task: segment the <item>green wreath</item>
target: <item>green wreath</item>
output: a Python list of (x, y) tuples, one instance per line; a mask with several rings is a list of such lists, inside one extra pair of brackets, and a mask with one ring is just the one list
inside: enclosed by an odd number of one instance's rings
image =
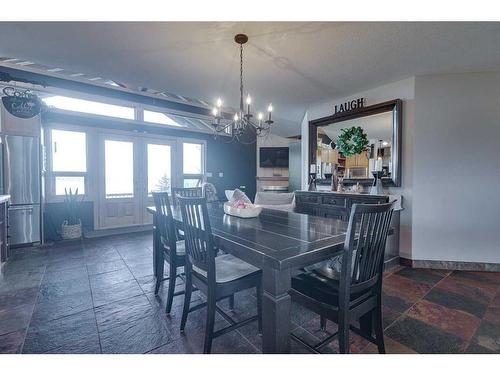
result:
[(350, 128), (345, 128), (340, 130), (340, 134), (336, 141), (336, 149), (340, 152), (346, 157), (351, 156), (362, 153), (364, 151), (365, 151), (369, 143), (367, 136), (361, 127), (352, 127)]

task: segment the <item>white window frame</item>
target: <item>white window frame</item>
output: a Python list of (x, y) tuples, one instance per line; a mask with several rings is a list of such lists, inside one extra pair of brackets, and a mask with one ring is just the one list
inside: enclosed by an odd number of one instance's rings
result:
[[(85, 199), (92, 195), (89, 191), (89, 169), (90, 165), (89, 154), (89, 131), (83, 127), (73, 125), (57, 124), (52, 124), (49, 126), (45, 127), (44, 134), (46, 158), (45, 164), (47, 169), (45, 173), (46, 179), (46, 183), (47, 201), (52, 202), (60, 202), (64, 200), (64, 195), (56, 195), (56, 177), (62, 176), (65, 177), (84, 177), (84, 184), (85, 194), (77, 194), (81, 197)], [(61, 172), (53, 170), (53, 149), (52, 130), (58, 130), (85, 133), (86, 139), (86, 148), (85, 152), (86, 164), (86, 172)]]

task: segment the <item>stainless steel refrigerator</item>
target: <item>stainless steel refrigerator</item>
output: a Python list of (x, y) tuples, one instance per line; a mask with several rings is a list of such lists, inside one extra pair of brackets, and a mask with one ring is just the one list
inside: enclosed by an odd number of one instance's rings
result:
[(11, 195), (9, 210), (9, 241), (10, 245), (17, 245), (35, 243), (40, 242), (41, 237), (40, 222), (40, 199), (41, 195), (40, 188), (40, 139), (35, 137), (4, 135), (2, 140), (3, 146), (3, 176), (4, 194)]

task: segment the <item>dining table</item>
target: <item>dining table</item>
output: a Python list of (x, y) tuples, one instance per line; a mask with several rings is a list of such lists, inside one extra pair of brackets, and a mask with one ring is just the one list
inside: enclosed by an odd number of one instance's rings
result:
[[(242, 218), (225, 214), (222, 202), (208, 204), (208, 212), (215, 243), (223, 251), (231, 254), (261, 269), (263, 289), (262, 304), (262, 353), (290, 353), (291, 299), (289, 294), (292, 276), (305, 267), (342, 253), (348, 223), (340, 220), (286, 211), (264, 208), (257, 218)], [(156, 207), (148, 207), (147, 211), (153, 215), (154, 232), (153, 237), (153, 264), (155, 277), (163, 278), (164, 266), (164, 259), (157, 222)], [(175, 224), (181, 231), (183, 226), (180, 209), (173, 205), (172, 211)]]

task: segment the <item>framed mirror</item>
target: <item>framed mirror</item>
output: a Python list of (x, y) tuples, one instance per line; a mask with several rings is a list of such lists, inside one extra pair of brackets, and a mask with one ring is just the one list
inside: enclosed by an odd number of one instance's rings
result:
[[(337, 171), (337, 175), (354, 184), (358, 181), (365, 184), (374, 178), (374, 173), (378, 173), (384, 185), (393, 186), (401, 186), (401, 156), (402, 134), (402, 99), (394, 100), (352, 110), (313, 120), (309, 122), (309, 168), (315, 168), (316, 178), (321, 179), (330, 179), (333, 168)], [(368, 145), (365, 150), (359, 154), (346, 156), (336, 149), (336, 142), (341, 130), (353, 127), (361, 127), (368, 138)]]

